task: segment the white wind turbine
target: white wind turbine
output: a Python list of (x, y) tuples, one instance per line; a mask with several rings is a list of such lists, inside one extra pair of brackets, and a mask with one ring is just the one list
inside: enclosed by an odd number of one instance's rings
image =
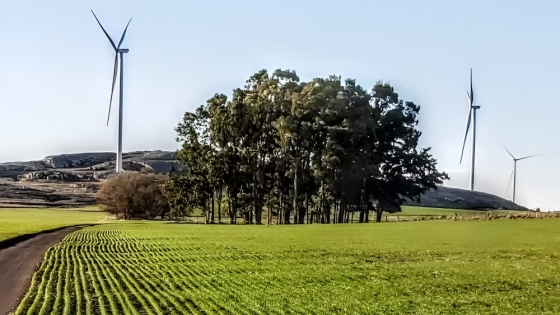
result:
[(476, 133), (476, 110), (481, 107), (473, 104), (474, 100), (474, 96), (472, 82), (472, 69), (471, 67), (470, 82), (470, 94), (467, 90), (468, 104), (469, 110), (468, 114), (465, 135), (461, 154), (460, 165), (462, 162), (463, 154), (469, 129), (472, 121), (472, 143), (471, 154), (470, 177), (470, 190), (473, 191), (474, 189), (474, 184), (475, 162), (475, 155)]
[(516, 167), (517, 161), (518, 161), (534, 157), (540, 156), (543, 154), (527, 156), (519, 158), (515, 158), (509, 150), (500, 142), (509, 155), (513, 158), (514, 166), (513, 164), (513, 169), (509, 179), (507, 188), (506, 189), (506, 193), (509, 186), (512, 178), (513, 176), (513, 200), (512, 200), (515, 204), (516, 188)]
[(107, 125), (108, 125), (110, 116), (112, 99), (118, 70), (119, 60), (120, 55), (120, 77), (119, 100), (119, 115), (118, 138), (118, 144), (116, 160), (116, 171), (117, 173), (122, 171), (122, 134), (123, 112), (123, 89), (124, 85), (123, 72), (124, 71), (123, 66), (124, 60), (123, 58), (124, 54), (129, 52), (129, 49), (121, 48), (128, 27), (132, 18), (129, 21), (124, 30), (118, 45), (116, 45), (112, 39), (103, 27), (93, 11), (91, 11), (98, 23), (101, 28), (111, 44), (115, 51), (114, 69), (108, 116)]

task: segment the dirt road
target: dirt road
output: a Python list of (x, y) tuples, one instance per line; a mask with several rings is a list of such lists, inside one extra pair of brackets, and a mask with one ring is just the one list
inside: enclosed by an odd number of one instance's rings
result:
[(21, 242), (13, 246), (0, 250), (0, 314), (5, 314), (17, 306), (31, 282), (31, 278), (36, 270), (37, 265), (41, 263), (47, 250), (52, 246), (58, 243), (67, 235), (84, 227), (71, 227), (48, 233), (40, 234), (30, 239)]

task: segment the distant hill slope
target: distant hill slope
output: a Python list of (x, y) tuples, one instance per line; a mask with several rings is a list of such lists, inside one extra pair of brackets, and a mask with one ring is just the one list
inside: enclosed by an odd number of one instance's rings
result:
[[(71, 207), (94, 204), (98, 182), (115, 173), (115, 153), (107, 152), (66, 154), (45, 157), (39, 161), (0, 163), (0, 207)], [(181, 170), (179, 162), (175, 159), (174, 152), (156, 150), (158, 151), (142, 151), (123, 153), (123, 168), (128, 171), (139, 171), (161, 173), (169, 173), (172, 169)]]
[[(18, 180), (24, 179), (31, 180), (43, 179), (73, 181), (86, 181), (104, 179), (107, 175), (114, 173), (116, 153), (108, 152), (65, 154), (46, 157), (39, 161), (0, 163), (0, 177), (7, 177)], [(180, 165), (174, 156), (174, 152), (156, 150), (158, 151), (140, 151), (123, 153), (123, 169), (130, 171), (150, 171), (158, 173), (168, 173), (172, 168), (176, 169), (180, 169)]]
[(409, 201), (405, 204), (413, 206), (420, 206), (442, 208), (449, 208), (473, 210), (499, 209), (516, 210), (527, 210), (527, 208), (518, 205), (512, 202), (497, 196), (483, 192), (466, 190), (448, 187), (440, 187), (437, 191), (431, 190), (422, 195), (420, 202)]
[[(114, 174), (115, 162), (115, 153), (107, 152), (66, 154), (45, 157), (39, 161), (0, 163), (0, 206), (73, 206), (93, 204), (95, 200), (95, 193), (98, 182)], [(499, 197), (486, 193), (446, 187), (441, 187), (436, 191), (429, 191), (422, 195), (420, 203), (409, 201), (406, 205), (445, 208), (468, 209), (476, 210), (483, 209), (498, 209), (525, 210), (525, 208)], [(123, 154), (123, 169), (130, 171), (143, 171), (161, 173), (169, 173), (172, 169), (181, 170), (179, 162), (175, 159), (174, 152), (157, 150), (155, 151), (137, 151)]]

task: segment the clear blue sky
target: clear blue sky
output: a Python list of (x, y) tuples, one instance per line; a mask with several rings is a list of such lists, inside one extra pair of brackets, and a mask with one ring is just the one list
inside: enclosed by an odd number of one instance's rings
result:
[(76, 152), (114, 151), (116, 147), (116, 110), (109, 127), (105, 126), (112, 73), (113, 51), (89, 10), (93, 9), (113, 38), (119, 37), (129, 17), (133, 18), (123, 47), (131, 49), (126, 59), (124, 150), (177, 149), (174, 129), (184, 112), (195, 108), (217, 92), (231, 94), (232, 89), (243, 85), (249, 76), (261, 69), (294, 68), (303, 81), (334, 74), (357, 79), (358, 83), (369, 88), (378, 80), (390, 81), (403, 98), (421, 104), (420, 127), (423, 133), (421, 145), (432, 147), (440, 169), (447, 171), (452, 179), (445, 185), (468, 188), (468, 163), (458, 164), (467, 111), (466, 96), (470, 67), (474, 69), (475, 102), (479, 105), (476, 189), (504, 196), (512, 166), (511, 159), (499, 144), (499, 139), (517, 156), (544, 153), (548, 155), (518, 162), (518, 202), (529, 207), (560, 208), (560, 139), (560, 18), (560, 1), (443, 1), (257, 1), (0, 1), (0, 162), (39, 159), (47, 155)]

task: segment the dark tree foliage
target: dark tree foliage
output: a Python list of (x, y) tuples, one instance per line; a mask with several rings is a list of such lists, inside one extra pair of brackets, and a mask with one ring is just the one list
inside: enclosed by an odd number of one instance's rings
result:
[(176, 130), (182, 146), (177, 155), (184, 166), (183, 172), (173, 174), (164, 189), (172, 207), (172, 214), (183, 215), (196, 208), (204, 211), (208, 222), (213, 222), (216, 216), (227, 215), (233, 224), (240, 215), (249, 223), (262, 224), (262, 212), (267, 211), (268, 223), (286, 224), (319, 223), (347, 223), (356, 212), (360, 222), (368, 222), (370, 212), (374, 211), (379, 222), (383, 211), (400, 211), (400, 206), (407, 198), (416, 199), (428, 189), (436, 189), (448, 176), (436, 169), (436, 160), (430, 155), (430, 148), (418, 149), (418, 143), (421, 133), (417, 128), (420, 105), (400, 100), (397, 94), (389, 84), (378, 82), (369, 93), (353, 80), (341, 81), (340, 77), (317, 78), (307, 83), (301, 82), (293, 70), (277, 70), (271, 74), (263, 70), (250, 77), (243, 88), (234, 89), (231, 101), (224, 94), (217, 94), (192, 113), (187, 112)]
[(135, 218), (152, 219), (158, 217), (164, 219), (170, 210), (167, 198), (163, 195), (161, 187), (168, 180), (167, 176), (159, 174), (144, 174), (133, 172), (125, 172), (119, 174), (115, 177), (101, 184), (96, 196), (98, 203), (104, 207), (106, 211), (115, 214), (120, 218), (128, 219)]

